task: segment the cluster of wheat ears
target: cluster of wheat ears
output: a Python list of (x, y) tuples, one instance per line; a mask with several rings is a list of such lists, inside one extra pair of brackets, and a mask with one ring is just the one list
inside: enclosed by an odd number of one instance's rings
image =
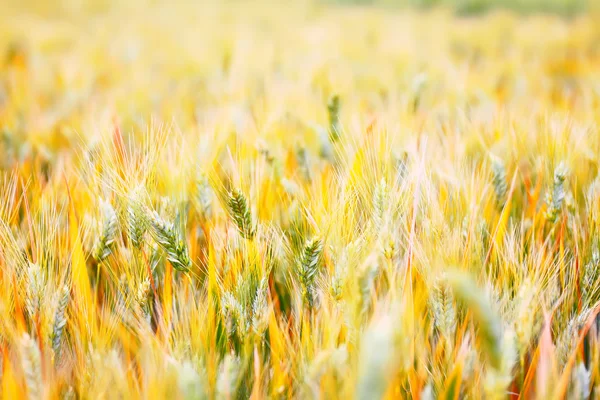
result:
[(424, 399), (567, 398), (584, 399), (600, 396), (600, 327), (598, 323), (600, 267), (600, 134), (600, 27), (592, 14), (566, 20), (553, 16), (518, 16), (500, 12), (464, 19), (443, 10), (418, 11), (326, 6), (310, 2), (209, 4), (203, 2), (63, 13), (7, 11), (0, 22), (0, 399), (68, 399), (416, 398)]

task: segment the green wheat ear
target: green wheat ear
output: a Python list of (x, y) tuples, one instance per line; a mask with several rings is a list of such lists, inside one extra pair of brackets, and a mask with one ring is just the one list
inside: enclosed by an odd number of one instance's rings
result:
[(127, 233), (130, 241), (134, 247), (139, 249), (143, 243), (143, 237), (147, 229), (147, 220), (143, 205), (142, 198), (141, 187), (138, 187), (130, 194), (127, 200), (127, 212), (126, 216), (127, 224)]
[(105, 260), (112, 252), (112, 247), (116, 238), (117, 226), (117, 217), (114, 209), (111, 204), (103, 200), (102, 200), (100, 205), (103, 219), (101, 236), (98, 239), (94, 247), (94, 257), (99, 263)]
[(70, 289), (68, 285), (64, 285), (61, 290), (58, 305), (54, 315), (53, 329), (51, 337), (52, 347), (55, 357), (55, 363), (59, 361), (60, 359), (61, 341), (63, 332), (67, 322), (67, 317), (66, 312), (70, 298)]
[(323, 242), (318, 236), (308, 240), (305, 246), (298, 262), (298, 270), (297, 268), (298, 277), (302, 286), (302, 291), (303, 297), (311, 309), (314, 305), (315, 299), (315, 281), (318, 271), (319, 262), (323, 248)]
[(580, 361), (577, 366), (573, 369), (571, 379), (571, 388), (569, 392), (569, 398), (574, 398), (585, 399), (589, 398), (592, 390), (591, 381), (592, 371), (587, 369), (586, 368), (584, 363)]
[(261, 280), (252, 305), (252, 328), (255, 334), (260, 337), (265, 331), (268, 325), (269, 310), (267, 301), (268, 287), (268, 282), (265, 276)]
[(569, 172), (569, 170), (565, 162), (561, 162), (556, 168), (554, 172), (554, 176), (552, 192), (548, 194), (546, 201), (548, 205), (548, 208), (546, 212), (546, 218), (551, 222), (556, 222), (562, 210), (562, 208), (566, 195), (565, 186), (565, 182)]
[(340, 101), (339, 96), (335, 95), (329, 100), (327, 107), (328, 111), (329, 125), (329, 132), (330, 138), (332, 142), (336, 142), (340, 138), (341, 134), (341, 125), (339, 117), (340, 105)]
[(597, 245), (593, 244), (590, 259), (584, 266), (581, 281), (582, 300), (588, 304), (593, 304), (597, 291), (596, 289), (597, 285), (595, 284), (599, 277), (600, 267), (600, 251)]
[(243, 307), (233, 294), (230, 292), (225, 292), (222, 296), (221, 300), (222, 302), (222, 313), (224, 320), (226, 331), (229, 339), (232, 340), (236, 337), (242, 337), (247, 328), (246, 324), (245, 313)]
[(506, 199), (507, 187), (506, 170), (504, 164), (501, 159), (493, 156), (492, 163), (493, 183), (496, 202), (497, 206), (501, 209), (504, 205)]
[(240, 235), (246, 239), (252, 239), (256, 232), (256, 227), (253, 222), (249, 206), (245, 196), (239, 189), (234, 189), (228, 194), (227, 203), (229, 213), (239, 231)]
[(151, 321), (151, 308), (149, 304), (150, 289), (151, 289), (150, 281), (147, 277), (139, 284), (135, 293), (135, 305), (137, 308), (135, 311), (141, 312), (143, 316), (147, 321)]
[(226, 354), (219, 368), (218, 379), (217, 377), (216, 387), (217, 399), (223, 399), (236, 398), (235, 394), (236, 394), (241, 383), (241, 377), (242, 373), (241, 366), (243, 365), (239, 357), (233, 354)]
[(46, 277), (40, 266), (36, 263), (29, 262), (27, 272), (26, 289), (27, 289), (25, 302), (27, 314), (32, 320), (40, 311), (43, 305), (43, 294), (46, 283)]
[(478, 335), (483, 349), (487, 355), (493, 367), (497, 369), (500, 368), (502, 360), (502, 331), (500, 321), (489, 300), (486, 296), (477, 286), (470, 276), (465, 273), (457, 271), (452, 271), (447, 273), (446, 279), (451, 288), (455, 298), (471, 311), (474, 320), (478, 326)]
[(42, 398), (43, 393), (41, 367), (41, 355), (38, 345), (35, 340), (25, 333), (21, 339), (21, 362), (25, 378), (25, 382), (29, 399), (38, 399)]
[(177, 234), (174, 224), (166, 221), (161, 218), (156, 211), (150, 211), (148, 214), (148, 218), (151, 229), (152, 235), (157, 243), (160, 245), (167, 254), (167, 258), (174, 268), (179, 271), (187, 272), (191, 266), (191, 261), (189, 257), (188, 250), (184, 240)]
[(446, 339), (451, 343), (456, 329), (456, 311), (453, 300), (451, 289), (446, 282), (441, 281), (434, 284), (431, 296), (431, 300), (435, 326)]
[(389, 189), (385, 178), (382, 178), (380, 182), (376, 185), (373, 196), (373, 220), (374, 228), (378, 231), (384, 228), (385, 222), (385, 214), (387, 210), (388, 205), (388, 201)]
[(204, 218), (210, 219), (212, 215), (212, 207), (213, 193), (211, 188), (207, 177), (205, 173), (200, 173), (196, 180), (196, 197), (198, 205), (198, 210)]

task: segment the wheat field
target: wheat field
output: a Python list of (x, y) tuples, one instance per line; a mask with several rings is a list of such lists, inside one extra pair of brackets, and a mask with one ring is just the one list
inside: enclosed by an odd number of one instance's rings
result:
[(584, 399), (600, 397), (600, 216), (600, 26), (593, 10), (567, 18), (554, 14), (521, 14), (499, 10), (465, 18), (448, 8), (422, 9), (259, 0), (244, 2), (137, 2), (89, 7), (63, 2), (62, 12), (45, 4), (5, 5), (0, 17), (0, 399), (59, 399)]

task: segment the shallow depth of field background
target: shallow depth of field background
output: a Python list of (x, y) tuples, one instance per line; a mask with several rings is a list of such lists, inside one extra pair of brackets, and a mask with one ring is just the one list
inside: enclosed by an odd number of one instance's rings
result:
[(600, 10), (595, 1), (571, 0), (141, 1), (7, 1), (0, 4), (0, 399), (62, 399), (260, 399), (264, 398), (583, 399), (600, 397), (600, 230)]

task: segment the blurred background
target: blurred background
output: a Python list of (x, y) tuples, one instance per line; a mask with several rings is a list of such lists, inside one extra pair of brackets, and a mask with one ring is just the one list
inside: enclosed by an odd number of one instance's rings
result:
[[(415, 93), (423, 110), (450, 116), (458, 109), (497, 103), (509, 110), (549, 110), (544, 98), (552, 99), (559, 107), (574, 111), (574, 102), (585, 100), (584, 92), (596, 86), (600, 47), (598, 0), (243, 0), (216, 1), (152, 0), (2, 0), (0, 7), (0, 92), (0, 147), (13, 148), (15, 155), (30, 147), (50, 155), (98, 132), (110, 132), (117, 115), (125, 131), (143, 131), (149, 116), (172, 120), (185, 127), (210, 120), (240, 125), (246, 115), (261, 116), (268, 127), (289, 109), (299, 121), (326, 120), (326, 103), (332, 95), (341, 95), (354, 118), (370, 118), (373, 113), (396, 122), (398, 110), (410, 109), (410, 93)], [(436, 119), (430, 119), (431, 129), (435, 129)]]
[[(418, 8), (445, 7), (463, 15), (475, 14), (495, 9), (504, 9), (511, 10), (521, 13), (554, 13), (566, 16), (572, 16), (584, 12), (598, 10), (600, 1), (596, 0), (330, 0), (270, 1), (233, 1), (215, 1), (211, 3), (237, 3), (262, 5), (267, 4), (281, 6), (302, 4), (307, 5), (354, 5), (399, 8), (405, 7)], [(3, 0), (3, 7), (45, 13), (64, 13), (86, 11), (106, 11), (112, 9), (120, 9), (134, 7), (146, 7), (159, 4), (187, 3), (189, 5), (195, 5), (212, 2), (204, 0), (195, 1), (181, 0), (170, 1), (160, 0), (128, 0), (124, 1), (104, 0)]]

